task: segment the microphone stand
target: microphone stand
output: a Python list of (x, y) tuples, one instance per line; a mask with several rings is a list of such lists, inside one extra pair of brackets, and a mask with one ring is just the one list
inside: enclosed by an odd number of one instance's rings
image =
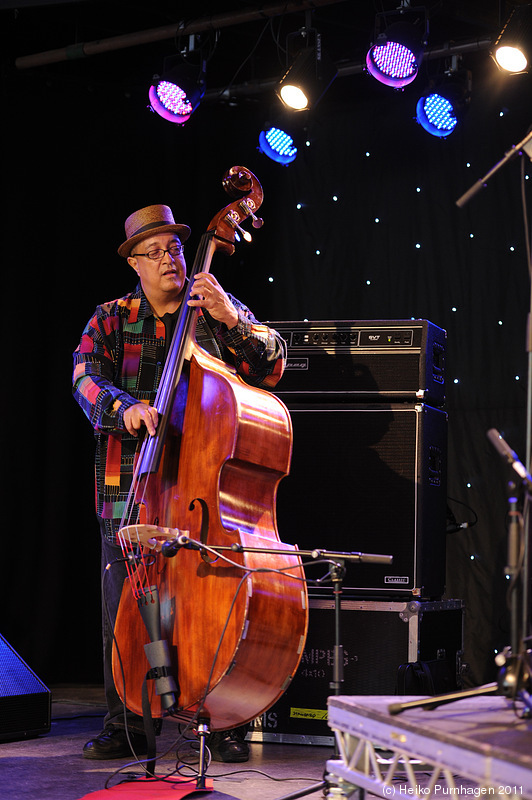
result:
[[(345, 574), (345, 560), (355, 560), (349, 557), (355, 555), (364, 555), (368, 558), (368, 554), (336, 553), (329, 551), (328, 555), (332, 556), (329, 571), (325, 577), (319, 581), (324, 581), (329, 575), (333, 586), (335, 613), (335, 642), (333, 652), (333, 676), (329, 687), (336, 697), (340, 695), (344, 677), (344, 652), (341, 640), (341, 599), (343, 588), (343, 581)], [(280, 797), (276, 800), (295, 800), (318, 791), (329, 789), (330, 784), (326, 779), (305, 789)], [(380, 556), (370, 555), (371, 563), (392, 563), (392, 556)], [(339, 754), (337, 742), (335, 740), (335, 755)], [(328, 551), (317, 551), (323, 554)]]
[[(423, 708), (428, 710), (466, 698), (491, 694), (499, 694), (515, 700), (520, 699), (526, 707), (524, 714), (527, 718), (532, 716), (532, 693), (530, 653), (526, 646), (530, 638), (528, 634), (528, 617), (527, 608), (528, 588), (526, 584), (526, 572), (520, 551), (526, 553), (526, 547), (520, 547), (520, 531), (515, 482), (508, 482), (508, 513), (509, 517), (507, 551), (507, 564), (505, 572), (510, 578), (511, 645), (496, 656), (495, 662), (499, 669), (498, 678), (496, 682), (468, 690), (449, 693), (426, 699), (393, 703), (388, 706), (389, 714), (396, 715), (409, 708)], [(521, 485), (526, 494), (525, 503), (529, 502), (532, 491), (532, 478), (516, 454), (508, 445), (498, 431), (494, 428), (487, 431), (487, 437), (499, 453), (513, 468), (519, 476)], [(517, 592), (518, 586), (518, 575), (522, 574), (521, 589), (524, 601), (521, 605), (522, 613), (520, 618)], [(523, 545), (528, 537), (528, 524), (524, 524)]]
[[(488, 438), (503, 458), (515, 469), (521, 480), (521, 486), (525, 490), (527, 510), (523, 537), (522, 556), (518, 557), (519, 529), (515, 484), (509, 484), (509, 518), (507, 572), (512, 580), (510, 604), (511, 622), (511, 646), (504, 649), (494, 660), (500, 668), (497, 682), (469, 690), (452, 693), (428, 700), (412, 701), (404, 703), (395, 703), (389, 706), (390, 713), (397, 714), (406, 709), (414, 707), (435, 708), (439, 705), (468, 697), (497, 693), (522, 700), (527, 707), (527, 715), (532, 715), (531, 681), (529, 655), (526, 645), (530, 638), (528, 634), (529, 616), (528, 602), (529, 544), (529, 517), (528, 508), (532, 486), (532, 479), (526, 468), (496, 430), (491, 428), (487, 433)], [(486, 185), (490, 178), (511, 159), (525, 151), (532, 159), (532, 127), (522, 140), (505, 153), (504, 157), (457, 200), (456, 205), (461, 208)], [(532, 426), (532, 281), (527, 326), (528, 380), (527, 401), (526, 452), (526, 463), (531, 464)], [(521, 575), (522, 605), (519, 619), (516, 579), (519, 571)], [(532, 272), (528, 230), (525, 230), (529, 276)]]
[[(532, 161), (532, 125), (526, 136), (516, 145), (506, 152), (502, 159), (493, 166), (483, 177), (478, 180), (455, 202), (460, 209), (482, 189), (486, 187), (489, 180), (508, 162), (517, 156), (521, 156), (524, 150)], [(529, 310), (527, 325), (527, 336), (526, 347), (528, 355), (528, 376), (527, 409), (526, 452), (526, 462), (530, 467), (532, 455), (532, 285), (531, 283)], [(529, 232), (525, 228), (525, 237), (527, 248), (527, 264), (528, 272), (532, 277), (532, 265), (530, 249)]]
[(161, 549), (162, 554), (167, 557), (173, 557), (181, 547), (222, 554), (226, 552), (240, 553), (245, 552), (267, 554), (292, 555), (296, 557), (305, 556), (314, 560), (320, 559), (331, 560), (336, 558), (354, 562), (382, 564), (391, 564), (393, 557), (388, 555), (354, 552), (335, 551), (322, 549), (304, 550), (299, 549), (293, 550), (245, 546), (238, 543), (230, 545), (206, 545), (200, 541), (194, 540), (184, 534), (180, 534), (174, 539), (169, 539), (162, 544)]
[[(249, 547), (236, 543), (226, 546), (208, 546), (181, 533), (177, 537), (168, 540), (162, 544), (161, 551), (165, 557), (174, 557), (181, 548), (194, 549), (199, 551), (219, 553), (230, 552), (244, 552), (270, 554), (291, 555), (295, 557), (306, 557), (313, 560), (326, 560), (330, 562), (330, 567), (326, 577), (330, 576), (335, 600), (335, 639), (333, 661), (333, 678), (329, 685), (336, 695), (340, 695), (343, 682), (343, 647), (341, 643), (340, 626), (342, 585), (345, 574), (345, 562), (352, 562), (382, 564), (391, 564), (394, 558), (390, 555), (386, 555), (355, 552), (332, 551), (320, 549), (294, 551), (283, 549)], [(199, 771), (196, 788), (201, 789), (205, 787), (206, 760), (205, 755), (205, 742), (206, 728), (200, 738)], [(330, 786), (326, 780), (305, 789), (280, 798), (277, 800), (294, 800)]]
[(516, 145), (506, 152), (502, 159), (493, 166), (483, 177), (478, 180), (456, 201), (456, 205), (461, 208), (474, 196), (482, 189), (486, 187), (488, 182), (494, 174), (508, 162), (518, 155), (522, 155), (522, 150), (528, 142), (532, 140), (532, 130), (530, 130), (524, 138)]
[[(530, 470), (532, 463), (532, 280), (531, 278), (529, 290), (529, 306), (526, 335), (526, 346), (528, 370), (526, 412), (526, 464)], [(516, 145), (506, 152), (502, 159), (491, 168), (486, 175), (477, 181), (456, 201), (456, 205), (461, 208), (486, 185), (492, 176), (508, 162), (518, 155), (522, 155), (524, 150), (532, 161), (532, 125), (525, 137)], [(523, 586), (528, 587), (529, 556), (529, 542), (527, 537), (525, 541)], [(525, 226), (525, 238), (527, 257), (527, 266), (529, 275), (532, 278), (532, 261), (530, 249), (530, 235), (528, 230)], [(527, 618), (528, 612), (527, 606), (523, 606), (523, 618)], [(526, 600), (526, 591), (523, 599)]]

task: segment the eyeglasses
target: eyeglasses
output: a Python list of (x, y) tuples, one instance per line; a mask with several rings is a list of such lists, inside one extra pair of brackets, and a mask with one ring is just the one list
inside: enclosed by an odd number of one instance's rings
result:
[(155, 249), (150, 251), (146, 253), (131, 253), (130, 256), (143, 256), (148, 258), (152, 260), (159, 260), (163, 257), (165, 253), (169, 253), (173, 257), (179, 256), (183, 253), (184, 247), (183, 243), (178, 245), (173, 245), (167, 249)]

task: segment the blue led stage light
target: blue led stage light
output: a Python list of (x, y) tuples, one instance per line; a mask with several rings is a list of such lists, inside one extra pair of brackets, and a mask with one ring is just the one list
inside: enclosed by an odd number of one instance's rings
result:
[(283, 165), (287, 165), (293, 162), (297, 156), (298, 149), (289, 133), (275, 126), (271, 126), (262, 130), (259, 136), (259, 150), (265, 155), (274, 161)]
[(438, 79), (433, 80), (430, 86), (418, 100), (416, 108), (416, 118), (418, 123), (430, 134), (437, 137), (444, 138), (448, 136), (456, 129), (464, 114), (470, 101), (471, 93), (471, 73), (467, 70), (454, 68)]
[(458, 122), (453, 106), (450, 100), (437, 93), (432, 93), (428, 95), (421, 97), (418, 101), (416, 109), (416, 119), (428, 133), (434, 136), (444, 138), (451, 134), (455, 128)]

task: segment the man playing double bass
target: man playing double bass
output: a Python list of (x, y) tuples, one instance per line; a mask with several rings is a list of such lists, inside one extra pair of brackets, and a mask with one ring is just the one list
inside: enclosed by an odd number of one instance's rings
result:
[[(134, 458), (140, 434), (154, 435), (158, 424), (158, 413), (154, 403), (166, 355), (186, 289), (187, 278), (183, 246), (190, 233), (189, 226), (175, 223), (172, 211), (165, 205), (152, 205), (134, 212), (125, 222), (126, 239), (117, 251), (137, 273), (139, 282), (134, 291), (117, 300), (100, 305), (86, 326), (74, 355), (73, 395), (94, 427), (96, 439), (96, 510), (101, 532), (102, 554), (102, 576), (107, 564), (114, 563), (105, 573), (102, 622), (103, 630), (104, 681), (107, 709), (103, 731), (84, 746), (83, 757), (94, 759), (131, 757), (125, 729), (126, 725), (136, 754), (146, 754), (147, 745), (142, 718), (128, 711), (125, 716), (123, 704), (115, 688), (112, 671), (112, 634), (126, 572), (124, 562), (116, 562), (122, 555), (117, 536), (133, 475)], [(195, 277), (188, 304), (199, 309), (195, 341), (213, 355), (232, 365), (248, 384), (265, 389), (273, 389), (283, 373), (287, 347), (277, 332), (258, 322), (247, 307), (225, 292), (212, 273), (200, 272)], [(229, 762), (246, 761), (250, 754), (243, 729), (212, 734), (208, 743), (214, 758)]]

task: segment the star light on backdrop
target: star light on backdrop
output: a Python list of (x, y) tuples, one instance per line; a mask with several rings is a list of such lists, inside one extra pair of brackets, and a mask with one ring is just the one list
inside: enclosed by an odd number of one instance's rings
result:
[(508, 18), (494, 45), (491, 55), (498, 67), (502, 70), (512, 73), (528, 72), (532, 55), (532, 3), (513, 8)]
[(397, 89), (403, 88), (415, 80), (421, 63), (428, 36), (428, 24), (425, 9), (405, 6), (399, 10), (391, 12), (382, 12), (376, 15), (374, 41), (367, 52), (366, 65), (368, 72), (379, 82)]

